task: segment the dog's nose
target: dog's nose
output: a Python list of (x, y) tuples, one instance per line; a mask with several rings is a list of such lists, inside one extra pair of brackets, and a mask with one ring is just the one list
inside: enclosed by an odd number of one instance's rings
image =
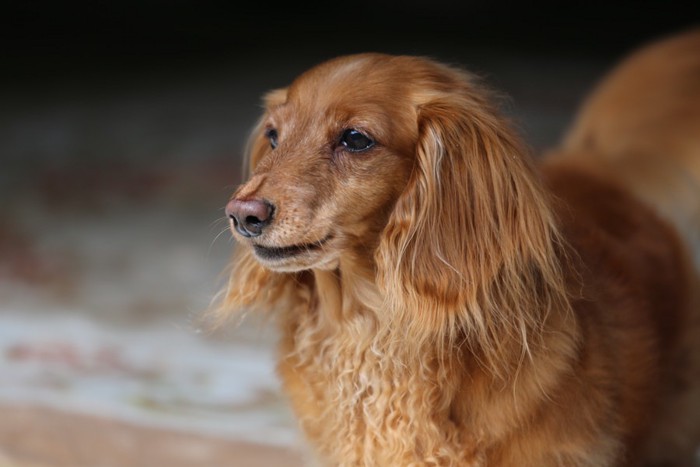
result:
[(233, 199), (227, 205), (225, 210), (226, 214), (233, 222), (234, 226), (239, 233), (246, 237), (255, 237), (260, 235), (265, 227), (270, 223), (274, 209), (273, 205), (268, 202), (262, 200), (254, 199), (245, 200)]

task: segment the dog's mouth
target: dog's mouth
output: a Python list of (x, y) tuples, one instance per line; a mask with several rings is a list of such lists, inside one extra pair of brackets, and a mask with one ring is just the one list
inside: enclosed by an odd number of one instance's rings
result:
[(253, 247), (256, 254), (259, 258), (268, 261), (278, 261), (291, 258), (305, 254), (311, 253), (320, 250), (333, 236), (329, 235), (317, 242), (279, 247), (270, 247), (254, 244)]

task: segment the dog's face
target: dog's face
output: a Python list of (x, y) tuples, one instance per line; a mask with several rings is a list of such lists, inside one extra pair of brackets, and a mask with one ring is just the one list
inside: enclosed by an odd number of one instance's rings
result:
[[(430, 339), (458, 316), (492, 346), (494, 360), (498, 359), (499, 343), (490, 341), (496, 323), (476, 312), (488, 305), (499, 317), (503, 310), (522, 310), (524, 314), (513, 319), (519, 333), (534, 309), (548, 309), (538, 301), (525, 307), (531, 289), (541, 290), (544, 280), (557, 292), (551, 302), (566, 303), (565, 287), (559, 282), (557, 227), (547, 197), (521, 142), (491, 101), (491, 93), (470, 74), (425, 58), (369, 54), (344, 57), (324, 63), (301, 75), (288, 89), (268, 94), (266, 112), (252, 136), (249, 154), (251, 178), (238, 189), (226, 208), (234, 234), (247, 248), (239, 250), (225, 300), (230, 306), (247, 307), (255, 304), (269, 306), (285, 294), (286, 285), (297, 278), (269, 271), (291, 272), (312, 269), (339, 269), (349, 285), (372, 283), (376, 288), (362, 298), (379, 296), (390, 320), (402, 320), (416, 339)], [(472, 307), (482, 296), (496, 299)], [(516, 296), (501, 293), (512, 289)]]
[(362, 257), (370, 257), (388, 217), (412, 170), (418, 129), (414, 87), (408, 85), (407, 75), (413, 72), (408, 62), (379, 55), (361, 55), (337, 59), (319, 66), (302, 75), (288, 89), (272, 92), (266, 99), (267, 109), (259, 126), (252, 136), (250, 153), (251, 177), (235, 193), (226, 210), (236, 239), (252, 248), (258, 261), (270, 270), (295, 271), (313, 268), (336, 268), (342, 255), (355, 253)]

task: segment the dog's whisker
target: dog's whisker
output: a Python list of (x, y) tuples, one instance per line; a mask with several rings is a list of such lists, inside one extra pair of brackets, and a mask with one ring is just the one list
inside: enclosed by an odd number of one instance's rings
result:
[(216, 219), (209, 224), (209, 228), (212, 229), (216, 227), (223, 222), (227, 223), (229, 222), (229, 218), (225, 216), (223, 216)]
[(209, 247), (207, 251), (207, 258), (211, 253), (211, 251), (214, 245), (219, 238), (224, 234), (228, 232), (230, 232), (230, 228), (226, 227), (218, 233), (215, 237), (210, 243)]

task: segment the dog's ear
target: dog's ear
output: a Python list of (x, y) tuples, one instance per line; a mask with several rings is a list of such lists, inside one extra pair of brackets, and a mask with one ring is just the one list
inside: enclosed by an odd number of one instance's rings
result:
[[(236, 246), (232, 260), (227, 286), (218, 294), (215, 305), (208, 315), (216, 326), (237, 312), (252, 310), (268, 311), (289, 292), (288, 283), (293, 280), (293, 275), (273, 272), (261, 266), (254, 256), (251, 250), (241, 245)], [(259, 161), (268, 149), (269, 143), (264, 136), (264, 125), (267, 118), (267, 110), (284, 103), (287, 95), (286, 89), (277, 89), (266, 94), (263, 100), (266, 111), (256, 124), (249, 137), (243, 167), (243, 172), (248, 178)]]
[(458, 338), (480, 343), (483, 359), (497, 359), (505, 344), (501, 339), (505, 332), (517, 338), (524, 352), (528, 345), (528, 335), (553, 305), (552, 300), (566, 307), (556, 253), (557, 231), (547, 199), (522, 144), (506, 122), (499, 117), (483, 90), (470, 83), (470, 78), (460, 74), (452, 91), (427, 93), (418, 107), (418, 139), (413, 172), (390, 217), (377, 250), (378, 279), (386, 298), (387, 314), (393, 326), (404, 326), (407, 334), (418, 341), (425, 339)]

